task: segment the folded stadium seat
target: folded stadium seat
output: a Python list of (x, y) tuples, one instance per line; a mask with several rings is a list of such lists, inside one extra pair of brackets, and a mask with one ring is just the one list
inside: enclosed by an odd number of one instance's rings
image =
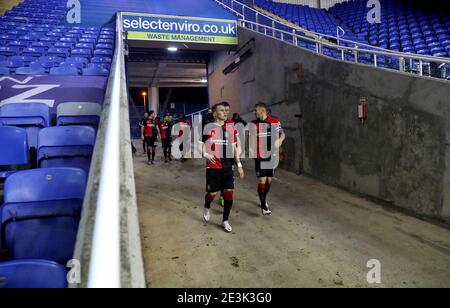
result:
[(112, 61), (111, 57), (103, 57), (99, 56), (101, 57), (94, 57), (91, 59), (91, 63), (104, 63), (111, 64), (112, 62)]
[(92, 54), (92, 52), (94, 49), (94, 43), (77, 43), (75, 46), (76, 49), (86, 49), (90, 51)]
[(30, 169), (31, 168), (29, 156), (29, 150), (27, 138), (27, 133), (25, 129), (21, 128), (6, 126), (0, 126), (0, 148), (2, 149), (0, 153), (0, 182), (2, 182), (10, 175), (20, 170)]
[(83, 43), (94, 44), (96, 43), (96, 39), (94, 38), (81, 38), (79, 41), (79, 43)]
[(53, 47), (56, 48), (65, 48), (70, 49), (74, 48), (75, 44), (71, 42), (61, 41), (61, 40), (57, 42), (56, 42)]
[(9, 46), (5, 47), (0, 47), (0, 55), (8, 56), (12, 56), (19, 55), (20, 53), (20, 51), (18, 47), (14, 47)]
[(10, 103), (12, 104), (7, 104), (0, 107), (0, 126), (12, 126), (25, 128), (27, 132), (29, 148), (36, 148), (37, 144), (37, 138), (38, 134), (41, 129), (49, 126), (50, 122), (50, 113), (48, 105), (41, 103)]
[(50, 48), (47, 52), (47, 56), (58, 57), (60, 57), (65, 58), (69, 56), (70, 49), (68, 48)]
[(27, 48), (23, 49), (22, 54), (24, 56), (28, 56), (37, 57), (44, 56), (46, 52), (44, 47), (30, 47), (32, 48)]
[(110, 70), (111, 66), (110, 64), (106, 63), (89, 63), (87, 66), (87, 68), (98, 68), (103, 69)]
[(49, 42), (46, 42), (40, 41), (38, 42), (33, 42), (31, 45), (31, 47), (35, 48), (40, 47), (40, 48), (44, 48), (44, 50), (48, 50), (49, 48), (53, 48), (53, 43)]
[(9, 68), (7, 67), (0, 67), (0, 76), (6, 76), (11, 74), (11, 72)]
[(47, 72), (46, 72), (45, 68), (41, 67), (34, 66), (32, 67), (21, 67), (16, 69), (15, 74), (18, 75), (46, 75)]
[(85, 64), (81, 62), (72, 61), (66, 62), (68, 61), (61, 63), (59, 66), (59, 68), (63, 69), (70, 68), (76, 68), (78, 72), (78, 74), (80, 74), (82, 69), (85, 67)]
[(96, 49), (99, 50), (103, 50), (101, 49), (107, 50), (111, 50), (111, 52), (113, 48), (112, 44), (106, 44), (100, 43), (96, 45)]
[(113, 53), (112, 50), (96, 49), (94, 52), (94, 56), (97, 57), (112, 57)]
[(72, 49), (71, 53), (71, 57), (79, 57), (90, 58), (92, 54), (92, 51), (89, 49)]
[(89, 63), (89, 59), (84, 57), (69, 57), (65, 59), (65, 62), (71, 62), (82, 63), (86, 65)]
[(58, 38), (52, 37), (45, 37), (41, 39), (40, 38), (40, 42), (44, 42), (51, 43), (52, 45), (58, 41), (59, 41)]
[(20, 67), (24, 65), (24, 62), (20, 60), (16, 60), (12, 61), (11, 60), (7, 60), (5, 61), (0, 61), (0, 67), (5, 67), (9, 68), (13, 70), (15, 70), (15, 68)]
[(51, 71), (49, 70), (55, 66), (55, 63), (50, 61), (44, 61), (38, 60), (36, 61), (31, 63), (30, 66), (31, 68), (36, 69), (43, 68), (46, 73), (48, 74)]
[(109, 44), (113, 45), (114, 43), (113, 39), (99, 39), (98, 42), (100, 44)]
[(89, 126), (97, 130), (101, 115), (102, 109), (101, 105), (96, 103), (82, 102), (68, 102), (59, 104), (57, 108), (57, 121), (56, 125), (61, 126), (76, 125)]
[(37, 259), (51, 260), (63, 264), (72, 258), (86, 185), (86, 174), (83, 170), (74, 168), (46, 168), (20, 171), (8, 177), (4, 187), (4, 204), (0, 209), (2, 246), (7, 252), (8, 260)]
[(39, 58), (38, 61), (52, 62), (56, 65), (53, 66), (58, 66), (60, 62), (61, 63), (65, 61), (64, 58), (60, 57), (43, 56)]
[(79, 71), (76, 67), (66, 66), (64, 67), (54, 67), (50, 69), (50, 75), (60, 75), (73, 76), (77, 76), (79, 75)]
[(67, 272), (64, 266), (55, 262), (43, 260), (19, 260), (21, 261), (0, 262), (0, 289), (4, 289), (43, 288), (67, 288)]
[(82, 70), (83, 74), (83, 76), (103, 76), (108, 77), (109, 75), (109, 70), (101, 67), (96, 66), (98, 67), (92, 67), (86, 68)]
[(40, 168), (64, 167), (79, 168), (83, 170), (88, 174), (95, 143), (95, 137), (96, 133), (94, 128), (85, 126), (58, 126), (46, 128), (40, 131), (38, 139), (37, 161)]

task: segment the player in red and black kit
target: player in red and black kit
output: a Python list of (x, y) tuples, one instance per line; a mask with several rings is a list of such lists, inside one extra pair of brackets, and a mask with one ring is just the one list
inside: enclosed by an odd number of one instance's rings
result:
[[(271, 213), (267, 201), (267, 196), (271, 188), (271, 184), (274, 176), (274, 168), (265, 167), (264, 164), (270, 162), (273, 155), (278, 155), (277, 152), (282, 145), (286, 137), (281, 125), (280, 120), (276, 117), (270, 115), (269, 109), (265, 103), (259, 103), (255, 105), (255, 112), (256, 120), (252, 122), (256, 125), (257, 141), (257, 157), (255, 160), (255, 167), (258, 179), (258, 193), (261, 204), (262, 215), (270, 215)], [(278, 139), (274, 141), (275, 150), (271, 148), (272, 144), (272, 129), (273, 127), (278, 134)], [(268, 150), (263, 148), (268, 147)]]
[(234, 163), (237, 164), (240, 178), (244, 178), (244, 171), (237, 150), (237, 135), (234, 130), (228, 129), (225, 122), (227, 121), (224, 105), (218, 104), (213, 107), (214, 122), (205, 126), (203, 134), (203, 141), (200, 147), (200, 151), (207, 160), (206, 189), (204, 212), (203, 217), (207, 223), (210, 219), (210, 207), (219, 191), (223, 190), (225, 203), (224, 205), (223, 224), (225, 231), (232, 232), (232, 228), (229, 222), (229, 217), (233, 203), (234, 183)]
[[(178, 137), (180, 138), (186, 133), (188, 133), (190, 126), (191, 128), (191, 124), (190, 122), (182, 112), (179, 116), (179, 119), (177, 123), (179, 123), (180, 128)], [(180, 152), (182, 153), (181, 162), (185, 162), (186, 160), (186, 159), (183, 154), (184, 147), (182, 142), (180, 145)]]
[(171, 136), (172, 127), (171, 120), (169, 115), (165, 115), (163, 120), (164, 121), (159, 124), (160, 131), (162, 144), (165, 161), (165, 163), (168, 163), (168, 160), (172, 161), (171, 153), (172, 141), (172, 134)]
[[(148, 112), (145, 112), (144, 115), (143, 119), (139, 122), (139, 126), (142, 132), (142, 129), (145, 125), (146, 120), (150, 117), (149, 116)], [(146, 142), (143, 139), (143, 149), (145, 155), (147, 152)], [(141, 134), (142, 136), (142, 133)]]
[[(230, 109), (231, 107), (229, 103), (224, 101), (224, 102), (219, 103), (225, 107), (225, 115), (227, 119), (225, 122), (225, 123), (227, 127), (230, 131), (235, 130), (235, 123), (234, 121), (230, 119)], [(225, 201), (224, 198), (224, 193), (222, 189), (219, 199), (219, 205), (224, 206)], [(237, 145), (239, 149), (239, 139)]]
[(159, 128), (158, 123), (155, 119), (155, 115), (152, 111), (151, 114), (147, 120), (145, 121), (144, 125), (141, 130), (142, 140), (147, 144), (147, 148), (148, 164), (154, 164), (154, 159), (156, 154), (157, 140), (160, 135), (160, 131)]

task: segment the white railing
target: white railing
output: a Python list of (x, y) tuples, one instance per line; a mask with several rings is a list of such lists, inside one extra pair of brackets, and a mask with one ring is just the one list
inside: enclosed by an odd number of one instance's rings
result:
[[(428, 56), (424, 56), (415, 54), (398, 52), (338, 37), (301, 29), (283, 23), (252, 8), (238, 1), (232, 0), (213, 0), (238, 17), (240, 26), (248, 29), (274, 38), (289, 43), (298, 47), (303, 48), (302, 43), (313, 44), (315, 49), (305, 49), (319, 54), (326, 55), (323, 48), (326, 47), (330, 50), (334, 50), (340, 52), (340, 60), (350, 62), (359, 62), (363, 64), (370, 60), (372, 66), (377, 67), (383, 66), (386, 68), (408, 72), (424, 76), (424, 67), (428, 67), (428, 75), (431, 75), (431, 63), (436, 63), (436, 65), (441, 71), (440, 79), (447, 77), (446, 66), (450, 64), (450, 58)], [(395, 68), (384, 63), (386, 61), (398, 65)], [(363, 55), (369, 55), (371, 59), (365, 59)], [(342, 46), (343, 42), (351, 46)], [(269, 23), (269, 25), (262, 23), (264, 22)], [(349, 56), (353, 60), (348, 60)]]
[(208, 108), (186, 115), (186, 118), (189, 118), (190, 116), (191, 124), (194, 123), (194, 118), (196, 115), (200, 117), (199, 119), (201, 120), (202, 118), (202, 113), (203, 113), (209, 109), (210, 108)]
[(145, 287), (145, 280), (140, 239), (134, 176), (128, 106), (128, 98), (125, 69), (124, 44), (121, 13), (117, 13), (117, 23), (115, 52), (107, 87), (95, 148), (92, 160), (74, 256), (80, 262), (81, 281), (70, 286), (81, 288), (87, 287), (94, 288)]

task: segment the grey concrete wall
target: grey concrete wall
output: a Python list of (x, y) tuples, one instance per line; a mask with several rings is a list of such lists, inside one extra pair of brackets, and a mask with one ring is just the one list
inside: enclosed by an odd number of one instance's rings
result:
[(230, 112), (232, 113), (240, 111), (240, 84), (239, 71), (238, 71), (225, 75), (221, 72), (234, 60), (233, 53), (220, 51), (212, 53), (212, 55), (208, 67), (208, 88), (210, 105), (225, 101), (229, 102), (231, 106)]
[[(251, 118), (251, 112), (256, 101), (263, 101), (270, 104), (274, 114), (281, 118), (288, 136), (286, 148), (289, 159), (281, 164), (283, 168), (296, 172), (303, 172), (330, 184), (385, 201), (418, 214), (435, 218), (450, 217), (450, 82), (418, 77), (391, 71), (338, 61), (317, 55), (244, 29), (240, 29), (240, 42), (246, 42), (254, 36), (256, 40), (253, 56), (239, 67), (240, 89), (240, 105), (241, 113)], [(357, 118), (357, 105), (361, 96), (368, 97), (368, 119), (363, 125)]]

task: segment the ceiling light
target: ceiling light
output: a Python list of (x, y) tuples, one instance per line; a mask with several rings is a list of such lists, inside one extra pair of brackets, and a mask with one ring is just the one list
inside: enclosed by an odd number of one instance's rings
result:
[(168, 47), (167, 50), (171, 52), (177, 52), (178, 50), (178, 48), (176, 47)]
[(208, 80), (206, 79), (201, 79), (201, 83), (205, 83), (204, 84), (208, 83)]

